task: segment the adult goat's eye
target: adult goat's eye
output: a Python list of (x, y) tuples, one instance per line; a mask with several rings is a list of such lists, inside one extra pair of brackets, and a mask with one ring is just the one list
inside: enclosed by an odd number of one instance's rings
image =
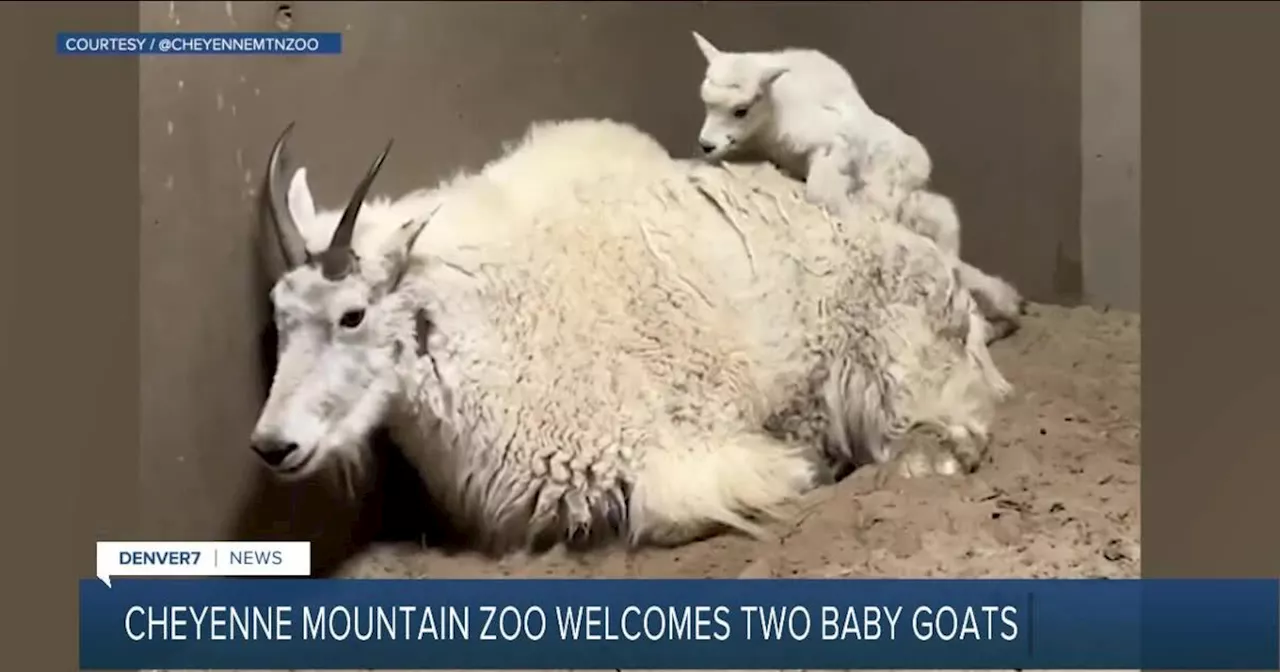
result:
[(354, 309), (346, 312), (342, 315), (339, 321), (340, 326), (349, 329), (355, 328), (360, 325), (366, 312), (362, 309)]
[(740, 106), (733, 109), (732, 113), (735, 118), (744, 118), (749, 111), (749, 106)]

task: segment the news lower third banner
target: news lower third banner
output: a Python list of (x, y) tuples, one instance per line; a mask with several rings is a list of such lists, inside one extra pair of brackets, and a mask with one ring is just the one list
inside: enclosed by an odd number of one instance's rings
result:
[(205, 32), (77, 33), (64, 32), (57, 35), (57, 53), (61, 55), (82, 56), (159, 55), (325, 55), (342, 54), (342, 33), (242, 32)]
[[(1275, 580), (521, 580), (374, 580), (295, 578), (116, 578), (109, 583), (89, 578), (80, 584), (80, 665), (82, 669), (635, 669), (774, 669), (797, 668), (848, 669), (1280, 669), (1280, 583)], [(271, 565), (272, 557), (258, 554), (248, 561)]]

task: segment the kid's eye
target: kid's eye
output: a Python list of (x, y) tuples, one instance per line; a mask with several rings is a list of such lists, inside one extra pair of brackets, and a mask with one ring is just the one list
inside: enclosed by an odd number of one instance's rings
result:
[(365, 314), (364, 309), (354, 309), (346, 312), (342, 315), (339, 321), (340, 326), (349, 329), (359, 326), (363, 319)]
[(733, 109), (732, 113), (735, 118), (744, 118), (747, 114), (749, 110), (749, 106), (740, 106)]

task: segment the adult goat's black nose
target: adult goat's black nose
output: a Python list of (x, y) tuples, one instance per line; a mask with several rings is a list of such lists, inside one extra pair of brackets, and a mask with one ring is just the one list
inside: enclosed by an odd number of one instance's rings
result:
[(266, 440), (260, 440), (252, 443), (251, 447), (259, 456), (264, 462), (273, 467), (277, 467), (291, 454), (297, 451), (298, 447), (297, 443)]
[(715, 150), (716, 146), (711, 144), (705, 143), (700, 143), (701, 148), (705, 154), (709, 154)]

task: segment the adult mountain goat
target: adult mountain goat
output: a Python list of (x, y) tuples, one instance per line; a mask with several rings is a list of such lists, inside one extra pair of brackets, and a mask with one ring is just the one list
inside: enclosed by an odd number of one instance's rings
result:
[(955, 264), (933, 244), (869, 209), (858, 221), (832, 219), (803, 198), (803, 186), (766, 164), (714, 167), (675, 160), (651, 137), (627, 125), (601, 119), (534, 124), (519, 143), (479, 171), (393, 201), (365, 197), (388, 151), (376, 159), (343, 211), (317, 211), (302, 168), (287, 187), (286, 128), (271, 154), (267, 191), (288, 268), (271, 290), (280, 343), (278, 370), (251, 439), (254, 449), (281, 478), (304, 478), (331, 461), (357, 460), (372, 429), (387, 425), (452, 523), (495, 553), (621, 537), (632, 543), (681, 543), (730, 527), (754, 534), (790, 500), (859, 460), (890, 461), (895, 440), (916, 425), (931, 425), (947, 436), (949, 450), (899, 461), (910, 472), (952, 473), (974, 468), (985, 450), (994, 405), (1011, 390), (985, 349), (985, 322), (957, 280)]

